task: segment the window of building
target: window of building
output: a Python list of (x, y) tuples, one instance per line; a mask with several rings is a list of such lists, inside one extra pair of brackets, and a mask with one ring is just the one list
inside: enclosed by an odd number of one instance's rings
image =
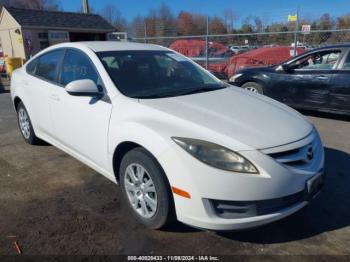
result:
[(40, 41), (40, 50), (42, 50), (48, 47), (49, 47), (49, 41)]
[(38, 38), (41, 39), (48, 39), (48, 33), (43, 32), (39, 32), (41, 33), (38, 33)]

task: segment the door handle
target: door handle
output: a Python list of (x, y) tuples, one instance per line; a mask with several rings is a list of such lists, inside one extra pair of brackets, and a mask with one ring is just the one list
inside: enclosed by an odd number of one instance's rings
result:
[(318, 80), (328, 80), (329, 78), (329, 77), (324, 75), (320, 75), (316, 77)]
[(56, 94), (51, 94), (50, 97), (51, 99), (56, 101), (60, 101), (60, 97)]

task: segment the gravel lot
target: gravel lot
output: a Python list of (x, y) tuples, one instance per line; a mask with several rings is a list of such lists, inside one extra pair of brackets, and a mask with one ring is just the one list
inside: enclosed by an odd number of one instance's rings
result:
[(0, 93), (0, 255), (16, 253), (12, 241), (18, 242), (24, 254), (209, 254), (253, 254), (257, 255), (268, 254), (350, 254), (350, 119), (326, 115), (315, 115), (309, 117), (319, 130), (326, 149), (326, 184), (320, 197), (303, 210), (281, 221), (252, 230), (221, 233), (199, 231), (180, 224), (166, 231), (153, 231), (145, 229), (130, 218), (122, 202), (119, 188), (97, 173), (61, 151), (51, 146), (32, 146), (25, 144), (18, 130), (15, 116), (8, 93)]

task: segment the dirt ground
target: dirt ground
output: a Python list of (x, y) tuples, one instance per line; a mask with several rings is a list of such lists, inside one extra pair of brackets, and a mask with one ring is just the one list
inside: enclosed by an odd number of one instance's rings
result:
[(52, 146), (32, 146), (25, 144), (18, 130), (15, 116), (8, 93), (1, 93), (0, 98), (0, 255), (17, 253), (12, 242), (18, 242), (24, 254), (182, 254), (233, 254), (250, 255), (287, 254), (291, 255), (328, 254), (350, 254), (350, 119), (326, 115), (314, 115), (309, 117), (319, 130), (326, 149), (326, 183), (321, 196), (303, 210), (283, 220), (256, 229), (237, 232), (218, 233), (201, 231), (179, 224), (166, 231), (154, 231), (143, 228), (129, 216), (121, 199), (121, 193), (117, 186), (76, 160)]

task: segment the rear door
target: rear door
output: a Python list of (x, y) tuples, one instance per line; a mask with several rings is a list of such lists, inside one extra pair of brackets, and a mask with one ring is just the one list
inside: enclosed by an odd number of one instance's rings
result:
[(329, 105), (330, 109), (334, 110), (338, 110), (350, 113), (350, 50), (348, 50), (341, 61), (334, 75), (333, 75), (330, 87), (330, 96)]
[(297, 107), (318, 109), (328, 107), (329, 102), (330, 86), (333, 74), (336, 72), (336, 68), (339, 62), (339, 58), (341, 57), (342, 49), (329, 49), (320, 51), (313, 52), (299, 58), (290, 63), (291, 70), (280, 76), (280, 81), (279, 83), (285, 92), (285, 99), (287, 103)]
[(26, 70), (28, 75), (26, 79), (23, 79), (21, 84), (25, 87), (24, 91), (29, 93), (25, 96), (31, 101), (24, 101), (25, 105), (29, 110), (30, 115), (35, 126), (37, 132), (48, 134), (52, 134), (52, 129), (50, 117), (49, 100), (50, 92), (57, 87), (57, 82), (58, 66), (63, 58), (64, 50), (62, 49), (58, 49), (56, 50), (47, 52), (35, 59), (26, 66)]

